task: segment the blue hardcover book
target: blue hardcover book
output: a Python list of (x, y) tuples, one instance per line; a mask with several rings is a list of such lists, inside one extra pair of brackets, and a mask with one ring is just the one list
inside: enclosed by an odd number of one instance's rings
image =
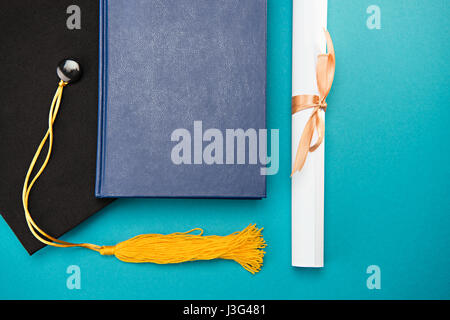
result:
[(101, 0), (100, 5), (99, 132), (97, 162), (96, 197), (172, 197), (205, 198), (262, 198), (266, 196), (266, 180), (263, 173), (266, 151), (265, 113), (266, 99), (266, 0)]

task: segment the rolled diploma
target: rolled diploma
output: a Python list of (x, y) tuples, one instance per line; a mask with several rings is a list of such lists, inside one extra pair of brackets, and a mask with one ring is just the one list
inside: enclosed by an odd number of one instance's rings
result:
[[(319, 148), (313, 152), (309, 153), (304, 166), (301, 171), (294, 174), (291, 179), (292, 190), (292, 265), (298, 267), (323, 267), (324, 233), (324, 141)], [(316, 63), (318, 54), (325, 53), (326, 43), (324, 33), (327, 23), (327, 0), (293, 0), (292, 86), (292, 95), (312, 94), (318, 95), (316, 75)], [(312, 108), (292, 114), (292, 164), (294, 163), (298, 145), (305, 125), (312, 112)], [(317, 134), (313, 138), (313, 143), (317, 138)]]

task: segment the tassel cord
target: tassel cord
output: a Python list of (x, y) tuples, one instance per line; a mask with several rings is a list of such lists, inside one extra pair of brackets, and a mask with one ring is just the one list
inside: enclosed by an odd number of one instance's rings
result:
[[(33, 235), (41, 242), (48, 245), (58, 247), (82, 247), (99, 252), (101, 247), (96, 245), (86, 243), (76, 244), (57, 239), (49, 235), (45, 232), (36, 224), (32, 218), (28, 208), (29, 196), (33, 186), (45, 169), (50, 159), (52, 150), (54, 137), (53, 130), (53, 124), (56, 119), (60, 106), (62, 97), (63, 89), (67, 84), (67, 83), (61, 80), (59, 84), (51, 104), (48, 121), (48, 129), (45, 135), (39, 145), (32, 160), (26, 175), (22, 193), (22, 201), (27, 224)], [(47, 141), (48, 139), (48, 151), (43, 163), (36, 174), (30, 182), (30, 178), (39, 157)]]
[[(60, 240), (49, 235), (38, 226), (32, 218), (29, 209), (29, 198), (32, 188), (45, 169), (51, 157), (54, 139), (53, 126), (60, 108), (63, 90), (67, 83), (61, 80), (51, 104), (48, 121), (48, 130), (38, 146), (27, 172), (22, 191), (22, 201), (27, 224), (32, 234), (44, 244), (56, 247), (81, 247), (98, 252), (102, 255), (115, 255), (120, 261), (135, 263), (154, 263), (159, 264), (178, 263), (197, 260), (226, 259), (236, 261), (245, 269), (253, 274), (261, 270), (265, 252), (261, 250), (267, 246), (261, 234), (262, 228), (258, 229), (255, 225), (250, 225), (243, 230), (226, 236), (203, 236), (203, 229), (197, 228), (184, 232), (178, 232), (166, 235), (158, 234), (145, 234), (136, 236), (113, 246), (100, 246), (88, 243), (73, 243)], [(33, 171), (47, 141), (48, 141), (48, 149), (44, 161), (34, 177), (30, 180)]]

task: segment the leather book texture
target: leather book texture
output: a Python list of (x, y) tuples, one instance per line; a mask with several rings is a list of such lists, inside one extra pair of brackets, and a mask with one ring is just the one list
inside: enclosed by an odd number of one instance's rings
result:
[[(255, 161), (254, 155), (265, 148), (266, 139), (258, 135), (266, 126), (266, 30), (267, 0), (150, 0), (146, 1), (128, 0), (102, 0), (100, 6), (99, 122), (96, 197), (166, 197), (189, 198), (264, 198), (266, 194), (266, 178), (261, 173), (262, 161)], [(177, 152), (177, 145), (183, 141), (183, 152)], [(213, 141), (216, 148), (210, 154), (208, 148)], [(244, 137), (244, 148), (240, 148), (239, 139)], [(227, 136), (227, 129), (233, 130), (236, 135)], [(255, 148), (254, 131), (257, 139)]]

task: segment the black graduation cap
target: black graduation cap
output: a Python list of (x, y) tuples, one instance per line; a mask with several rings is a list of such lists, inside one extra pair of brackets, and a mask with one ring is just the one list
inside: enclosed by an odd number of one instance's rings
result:
[[(70, 2), (49, 0), (38, 2), (28, 1), (0, 6), (0, 33), (5, 49), (2, 53), (0, 64), (3, 70), (0, 74), (0, 149), (2, 153), (0, 167), (0, 211), (30, 255), (46, 244), (58, 247), (82, 247), (106, 256), (113, 255), (124, 262), (139, 263), (146, 262), (164, 264), (198, 260), (223, 259), (234, 260), (252, 274), (261, 270), (266, 243), (255, 224), (226, 236), (204, 236), (202, 229), (196, 228), (186, 232), (176, 232), (168, 235), (156, 234), (139, 235), (111, 246), (86, 243), (69, 243), (57, 238), (112, 201), (111, 199), (101, 200), (94, 197), (97, 136), (98, 3), (91, 0), (79, 1), (85, 13), (80, 29), (68, 30), (64, 25), (67, 17), (63, 14)], [(56, 81), (57, 89), (52, 98)], [(61, 57), (72, 57), (62, 61)], [(55, 69), (55, 62), (61, 60)], [(82, 81), (76, 82), (82, 74)], [(59, 79), (55, 81), (55, 72)], [(63, 89), (70, 85), (70, 90)]]
[(1, 42), (0, 69), (0, 212), (27, 251), (32, 254), (44, 246), (30, 232), (26, 223), (21, 197), (26, 172), (38, 144), (47, 130), (48, 111), (59, 80), (56, 73), (57, 62), (64, 58), (73, 56), (83, 67), (83, 80), (73, 84), (64, 94), (63, 105), (54, 126), (56, 132), (52, 156), (45, 172), (33, 188), (30, 198), (30, 209), (37, 224), (53, 236), (59, 237), (110, 203), (112, 199), (96, 199), (94, 195), (97, 139), (98, 45), (98, 26), (99, 14), (98, 1), (86, 0), (77, 0), (76, 4), (80, 10), (80, 21), (75, 21), (80, 28), (69, 29), (74, 22), (73, 1), (69, 0), (0, 1), (0, 36)]

